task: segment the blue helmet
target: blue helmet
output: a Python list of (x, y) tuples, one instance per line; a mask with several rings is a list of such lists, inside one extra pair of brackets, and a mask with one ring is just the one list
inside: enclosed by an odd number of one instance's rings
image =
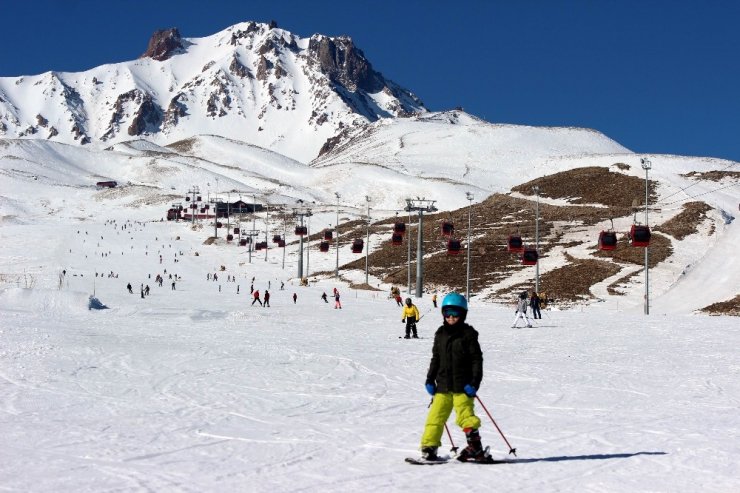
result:
[(468, 308), (468, 304), (466, 298), (462, 295), (454, 292), (446, 295), (443, 300), (441, 306), (442, 310), (448, 306), (452, 306), (460, 308), (467, 312)]

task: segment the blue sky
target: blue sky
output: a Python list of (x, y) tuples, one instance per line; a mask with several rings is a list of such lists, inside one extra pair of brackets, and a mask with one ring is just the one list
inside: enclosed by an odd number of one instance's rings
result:
[(204, 37), (241, 21), (276, 21), (280, 27), (304, 37), (317, 33), (351, 36), (378, 72), (416, 93), (431, 111), (463, 107), (466, 111), (494, 123), (589, 127), (600, 131), (635, 152), (719, 157), (740, 161), (740, 29), (740, 2), (712, 0), (696, 1), (667, 0), (471, 1), (327, 1), (127, 0), (40, 0), (34, 1), (0, 0), (3, 23), (3, 47), (0, 51), (0, 76), (20, 76), (50, 71), (82, 71), (102, 64), (131, 60), (142, 54), (154, 30), (178, 26), (183, 37)]

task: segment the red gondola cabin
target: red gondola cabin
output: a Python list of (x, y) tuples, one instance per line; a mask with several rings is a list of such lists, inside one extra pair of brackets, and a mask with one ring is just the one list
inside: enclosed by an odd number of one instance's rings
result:
[(403, 244), (403, 234), (393, 233), (391, 238), (391, 242), (393, 246), (398, 246)]
[(521, 261), (522, 265), (536, 265), (538, 261), (538, 253), (536, 249), (530, 248), (526, 248), (523, 252), (521, 257)]
[(461, 249), (461, 241), (457, 239), (450, 239), (448, 242), (447, 250), (449, 255), (456, 255), (460, 253)]
[(362, 253), (364, 246), (364, 240), (360, 239), (355, 239), (352, 244), (351, 248), (353, 253)]
[(452, 235), (454, 231), (454, 227), (453, 223), (449, 222), (443, 222), (441, 228), (441, 234), (448, 237), (452, 236)]
[(299, 236), (303, 236), (307, 235), (307, 227), (305, 226), (297, 226), (295, 229), (295, 234)]
[(524, 252), (524, 245), (521, 236), (517, 235), (509, 235), (507, 245), (507, 250), (511, 253), (520, 253)]
[(394, 224), (393, 233), (395, 234), (403, 236), (406, 232), (406, 227), (405, 223), (396, 223)]
[(630, 233), (631, 245), (634, 247), (648, 247), (650, 242), (651, 236), (650, 228), (646, 225), (632, 225)]
[(326, 241), (322, 241), (321, 243), (320, 241), (319, 247), (320, 251), (325, 253), (329, 251), (329, 243)]
[(333, 239), (333, 234), (332, 230), (325, 230), (323, 236), (324, 240), (327, 241), (332, 241)]
[(608, 251), (616, 249), (617, 243), (617, 234), (612, 231), (601, 231), (599, 235), (598, 244), (599, 250)]

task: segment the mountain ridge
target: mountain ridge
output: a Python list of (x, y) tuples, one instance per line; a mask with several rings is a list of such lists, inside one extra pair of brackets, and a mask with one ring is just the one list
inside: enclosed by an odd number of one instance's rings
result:
[(163, 144), (208, 131), (276, 150), (305, 162), (317, 156), (323, 143), (345, 127), (389, 117), (407, 116), (426, 111), (422, 102), (414, 94), (378, 73), (348, 36), (331, 37), (317, 34), (302, 39), (272, 24), (250, 22), (238, 23), (211, 36), (199, 38), (182, 38), (176, 27), (155, 32), (143, 57), (133, 61), (99, 66), (83, 72), (49, 72), (39, 75), (0, 79), (0, 136), (7, 138), (38, 138), (68, 143), (108, 145), (137, 137)]

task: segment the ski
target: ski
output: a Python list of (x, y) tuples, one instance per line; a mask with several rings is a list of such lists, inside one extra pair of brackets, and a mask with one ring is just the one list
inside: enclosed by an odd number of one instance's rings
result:
[[(444, 455), (446, 456), (440, 456), (433, 460), (426, 459), (422, 457), (409, 457), (405, 458), (405, 462), (416, 465), (431, 465), (444, 464), (449, 462), (454, 458), (458, 459), (458, 456)], [(497, 460), (492, 458), (488, 453), (489, 447), (485, 447), (485, 454), (483, 458), (479, 460), (457, 460), (452, 462), (457, 462), (475, 464), (503, 464), (511, 462), (507, 460)]]
[(504, 460), (497, 460), (489, 457), (482, 461), (462, 461), (452, 460), (448, 457), (435, 460), (429, 460), (418, 457), (406, 457), (404, 462), (414, 465), (432, 465), (445, 464), (451, 462), (455, 462), (469, 464), (489, 465), (496, 464), (503, 464), (510, 463), (510, 461)]
[(406, 457), (405, 462), (415, 465), (433, 465), (444, 464), (450, 461), (451, 457), (449, 456), (443, 456), (438, 458), (435, 460), (431, 460), (425, 459), (421, 457)]

